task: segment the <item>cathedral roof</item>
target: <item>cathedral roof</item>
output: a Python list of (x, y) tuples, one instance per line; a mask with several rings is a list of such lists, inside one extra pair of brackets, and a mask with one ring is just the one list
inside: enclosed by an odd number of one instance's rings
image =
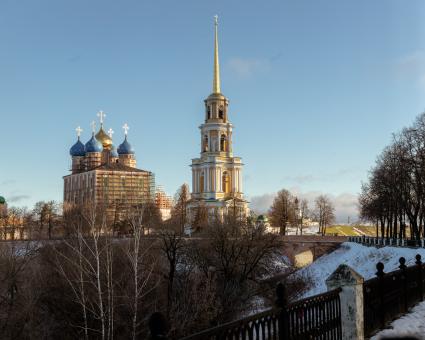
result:
[(119, 163), (106, 163), (95, 168), (94, 170), (98, 170), (117, 171), (136, 172), (141, 172), (148, 173), (149, 171), (144, 170), (135, 168)]
[(80, 137), (78, 135), (78, 139), (77, 141), (70, 149), (70, 155), (74, 157), (75, 156), (80, 156), (78, 157), (85, 156), (85, 152), (86, 153), (84, 144), (80, 141)]
[(124, 154), (134, 154), (135, 152), (135, 151), (131, 145), (127, 140), (127, 136), (126, 134), (125, 139), (122, 144), (120, 144), (117, 150), (119, 155)]
[(95, 137), (93, 132), (92, 138), (85, 144), (85, 149), (87, 153), (98, 152), (102, 152), (102, 145)]

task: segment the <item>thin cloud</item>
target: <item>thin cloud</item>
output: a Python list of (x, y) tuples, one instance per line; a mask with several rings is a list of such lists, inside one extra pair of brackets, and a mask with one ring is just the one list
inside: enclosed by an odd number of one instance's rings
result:
[(419, 50), (411, 53), (402, 57), (395, 61), (395, 65), (396, 75), (401, 79), (412, 79), (416, 82), (418, 86), (425, 89), (425, 51)]
[(227, 64), (231, 71), (235, 72), (239, 76), (244, 78), (252, 76), (254, 73), (263, 72), (267, 72), (270, 68), (270, 61), (266, 59), (251, 59), (236, 57), (230, 59)]
[(5, 186), (10, 185), (16, 183), (16, 181), (12, 179), (7, 179), (9, 180), (5, 180), (1, 182), (0, 183), (1, 186)]
[(328, 182), (332, 181), (337, 177), (345, 176), (349, 175), (354, 171), (350, 169), (341, 169), (337, 171), (332, 173), (318, 174), (304, 174), (293, 176), (287, 176), (283, 177), (283, 181), (286, 182), (290, 182), (297, 185), (315, 182)]
[(6, 198), (9, 203), (17, 203), (23, 200), (29, 199), (31, 197), (28, 195), (12, 195)]

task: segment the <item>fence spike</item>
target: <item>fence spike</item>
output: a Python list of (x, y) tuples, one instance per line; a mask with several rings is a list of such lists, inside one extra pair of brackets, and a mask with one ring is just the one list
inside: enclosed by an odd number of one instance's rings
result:
[(385, 274), (384, 271), (384, 264), (382, 262), (378, 262), (376, 266), (377, 272), (376, 271), (376, 276), (381, 277)]
[(400, 257), (399, 261), (400, 265), (399, 264), (399, 269), (406, 269), (406, 264), (405, 266), (406, 260), (404, 257)]

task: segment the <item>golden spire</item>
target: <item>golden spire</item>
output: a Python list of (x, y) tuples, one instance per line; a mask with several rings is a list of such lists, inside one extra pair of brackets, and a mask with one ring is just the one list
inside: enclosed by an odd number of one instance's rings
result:
[(213, 86), (213, 93), (219, 93), (221, 92), (220, 87), (220, 71), (219, 66), (218, 45), (218, 16), (216, 15), (214, 16), (215, 32), (215, 36), (214, 57), (214, 65)]

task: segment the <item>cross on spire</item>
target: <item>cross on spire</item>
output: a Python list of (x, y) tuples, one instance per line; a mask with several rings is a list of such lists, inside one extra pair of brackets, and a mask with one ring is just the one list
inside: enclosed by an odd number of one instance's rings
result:
[(128, 130), (130, 129), (127, 123), (125, 123), (122, 128), (123, 128), (123, 129), (126, 137), (128, 134)]
[(97, 114), (97, 115), (99, 118), (101, 125), (103, 125), (104, 119), (106, 116), (106, 115), (101, 109)]
[(94, 121), (92, 121), (90, 125), (91, 125), (92, 131), (94, 133), (95, 133), (96, 127), (96, 122)]
[(81, 133), (83, 130), (79, 125), (75, 130), (77, 133), (77, 137), (79, 138), (81, 134)]
[(108, 131), (108, 134), (111, 139), (112, 139), (112, 137), (114, 133), (113, 129), (111, 127)]

